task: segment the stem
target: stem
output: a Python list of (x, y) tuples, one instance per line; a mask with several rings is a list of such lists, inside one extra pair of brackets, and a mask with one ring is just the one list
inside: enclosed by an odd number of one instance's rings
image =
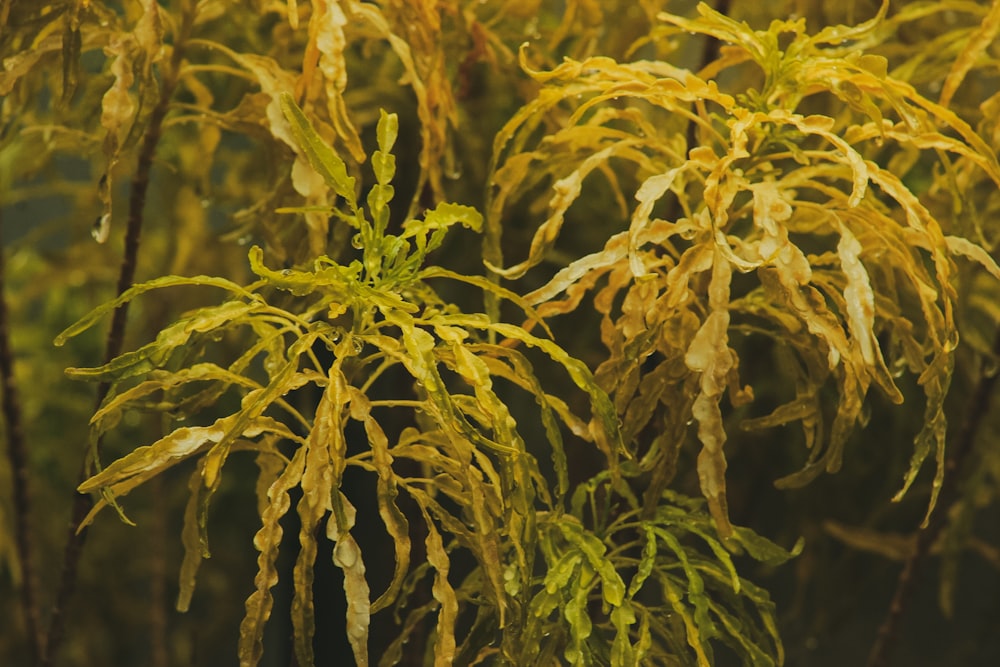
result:
[(0, 36), (2, 36), (5, 29), (9, 26), (8, 21), (10, 9), (12, 4), (12, 0), (0, 0)]
[(5, 283), (6, 269), (2, 239), (0, 235), (0, 384), (2, 388), (2, 410), (8, 448), (8, 456), (13, 478), (13, 498), (16, 546), (22, 575), (21, 590), (21, 600), (32, 664), (39, 664), (44, 646), (38, 600), (38, 581), (35, 566), (33, 542), (30, 528), (31, 498), (29, 483), (29, 463), (22, 421), (22, 414), (14, 368), (12, 349), (9, 336), (9, 322)]
[[(117, 285), (117, 295), (121, 295), (133, 285), (144, 217), (144, 210), (153, 160), (162, 134), (163, 124), (176, 88), (186, 40), (192, 26), (194, 11), (189, 9), (185, 14), (174, 44), (169, 66), (164, 70), (159, 99), (150, 115), (138, 157), (136, 171), (131, 182), (128, 215), (123, 254)], [(48, 640), (41, 663), (42, 667), (50, 667), (63, 638), (65, 622), (64, 614), (75, 589), (77, 570), (88, 530), (80, 526), (94, 504), (89, 494), (76, 493), (73, 500), (59, 585), (49, 624)], [(123, 348), (129, 303), (125, 302), (114, 311), (105, 347), (104, 364), (120, 355)], [(95, 409), (99, 408), (110, 389), (110, 383), (102, 382), (97, 387)], [(81, 484), (87, 477), (88, 468), (86, 458), (81, 467), (79, 478)]]
[[(710, 34), (703, 35), (702, 49), (698, 71), (703, 69), (718, 58), (721, 46), (721, 42)], [(686, 144), (686, 151), (688, 152), (697, 146), (697, 123), (690, 121), (687, 125), (685, 132)], [(679, 198), (675, 196), (669, 200), (666, 219), (674, 222), (680, 215), (682, 210)], [(724, 15), (729, 16), (731, 0), (717, 0), (714, 9)]]
[[(703, 69), (711, 63), (718, 59), (721, 46), (721, 42), (716, 38), (710, 35), (706, 34), (702, 45), (702, 51), (699, 70)], [(697, 124), (694, 122), (689, 122), (686, 133), (687, 145), (688, 152), (696, 145), (696, 140)], [(729, 17), (731, 0), (718, 0), (714, 9), (721, 14)]]
[(152, 518), (152, 561), (150, 571), (151, 586), (150, 595), (150, 667), (168, 667), (169, 659), (167, 644), (167, 633), (166, 550), (165, 546), (167, 531), (166, 513), (162, 510), (166, 505), (166, 492), (162, 476), (156, 476), (151, 480), (154, 512)]
[[(867, 663), (868, 667), (887, 667), (897, 637), (906, 605), (917, 582), (919, 572), (930, 550), (947, 524), (949, 510), (959, 498), (964, 475), (959, 474), (972, 451), (976, 436), (983, 419), (988, 413), (997, 377), (997, 373), (985, 374), (981, 372), (969, 404), (969, 409), (947, 457), (945, 464), (945, 475), (940, 492), (936, 510), (932, 514), (926, 527), (918, 531), (915, 547), (907, 559), (897, 581), (897, 586), (886, 616), (879, 630)], [(993, 357), (1000, 355), (1000, 329), (997, 330), (992, 346)]]

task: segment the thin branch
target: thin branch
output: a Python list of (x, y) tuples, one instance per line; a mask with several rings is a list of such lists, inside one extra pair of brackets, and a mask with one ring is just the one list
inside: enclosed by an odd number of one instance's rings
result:
[[(964, 464), (972, 452), (975, 439), (984, 418), (988, 413), (998, 374), (981, 372), (973, 393), (965, 419), (950, 448), (945, 465), (945, 474), (936, 508), (925, 527), (918, 531), (915, 547), (907, 559), (897, 581), (897, 586), (886, 616), (879, 630), (867, 663), (868, 667), (884, 667), (888, 665), (907, 603), (918, 580), (918, 574), (931, 549), (946, 525), (949, 511), (960, 495)], [(1000, 329), (997, 330), (992, 347), (992, 356), (1000, 356)]]
[(31, 529), (31, 497), (29, 483), (29, 465), (22, 420), (22, 416), (9, 333), (9, 321), (6, 297), (6, 268), (2, 239), (0, 235), (0, 384), (2, 388), (2, 408), (9, 460), (13, 478), (13, 499), (16, 545), (21, 571), (21, 600), (32, 664), (40, 663), (44, 644), (39, 609), (38, 580), (35, 568), (34, 550)]
[[(169, 66), (164, 69), (159, 100), (150, 115), (138, 157), (136, 171), (131, 182), (128, 215), (123, 254), (117, 285), (117, 294), (121, 295), (133, 285), (144, 217), (144, 211), (153, 161), (162, 134), (163, 124), (176, 88), (185, 45), (193, 20), (193, 9), (185, 12), (183, 22), (175, 41)], [(78, 567), (88, 530), (80, 526), (93, 505), (90, 495), (75, 493), (73, 501), (58, 589), (50, 620), (46, 647), (40, 664), (44, 667), (51, 665), (62, 640), (65, 628), (65, 612), (75, 589)], [(108, 362), (120, 355), (123, 350), (129, 303), (125, 302), (114, 311), (105, 349), (104, 362)], [(97, 387), (95, 409), (99, 408), (110, 389), (110, 383), (102, 382)], [(81, 467), (79, 479), (81, 483), (88, 477), (86, 459)]]
[[(711, 35), (705, 34), (702, 46), (702, 51), (699, 70), (703, 69), (719, 58), (721, 46), (721, 41)], [(697, 123), (690, 121), (686, 130), (687, 148), (689, 151), (696, 146), (697, 136)], [(714, 9), (721, 14), (729, 17), (730, 11), (731, 0), (718, 0)]]
[(152, 559), (150, 575), (151, 586), (150, 595), (150, 667), (168, 667), (169, 659), (167, 636), (167, 591), (166, 587), (167, 571), (166, 558), (167, 524), (165, 508), (166, 504), (165, 500), (166, 492), (162, 476), (156, 476), (151, 480), (154, 510), (152, 520)]

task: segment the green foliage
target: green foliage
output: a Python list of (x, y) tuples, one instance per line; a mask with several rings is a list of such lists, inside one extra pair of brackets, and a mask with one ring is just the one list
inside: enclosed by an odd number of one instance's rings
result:
[[(200, 620), (209, 591), (220, 591), (215, 560), (245, 556), (222, 591), (231, 598), (239, 574), (251, 579), (237, 639), (208, 659), (271, 665), (284, 631), (298, 665), (320, 664), (329, 650), (330, 597), (341, 599), (334, 633), (359, 664), (784, 665), (790, 621), (772, 572), (797, 555), (796, 585), (805, 589), (837, 569), (824, 559), (833, 540), (899, 561), (921, 549), (901, 532), (941, 529), (941, 609), (955, 612), (960, 566), (969, 549), (996, 567), (996, 547), (976, 532), (976, 514), (995, 510), (999, 472), (983, 406), (966, 415), (962, 395), (992, 389), (1000, 268), (993, 258), (1000, 179), (994, 61), (1000, 4), (845, 2), (842, 17), (821, 2), (717, 9), (663, 0), (545, 3), (529, 0), (235, 2), (63, 1), (0, 4), (0, 204), (18, 223), (6, 284), (25, 413), (33, 431), (31, 474), (55, 460), (34, 515), (43, 552), (56, 553), (53, 512), (87, 450), (79, 492), (95, 498), (77, 530), (105, 530), (100, 511), (111, 506), (132, 528), (132, 537), (100, 533), (90, 541), (98, 562), (113, 564), (136, 533), (157, 521), (158, 596), (164, 569), (177, 572), (176, 609)], [(25, 588), (15, 518), (28, 510), (0, 501), (0, 575)], [(124, 654), (85, 639), (95, 619), (68, 622), (72, 659), (120, 663)], [(191, 661), (197, 650), (160, 627), (155, 665)], [(126, 352), (108, 340), (101, 363), (99, 325), (130, 313)], [(80, 453), (68, 449), (45, 396), (66, 395), (59, 418), (75, 425)], [(981, 463), (959, 488), (954, 444)], [(65, 375), (97, 384), (99, 405), (89, 413), (82, 383), (54, 384)], [(84, 590), (107, 591), (119, 585), (108, 571), (84, 579)], [(123, 267), (114, 285), (118, 228), (125, 230)], [(162, 535), (168, 517), (181, 527), (176, 550)], [(33, 230), (19, 220), (23, 206), (41, 220)], [(0, 484), (19, 473), (4, 462)], [(4, 638), (0, 657), (20, 651)]]
[[(647, 578), (659, 579), (667, 599), (658, 605), (682, 616), (688, 646), (703, 664), (710, 639), (720, 635), (760, 664), (771, 664), (774, 647), (739, 630), (725, 604), (739, 612), (741, 583), (712, 528), (696, 511), (669, 511), (648, 522), (630, 523), (641, 507), (619, 517), (593, 517), (594, 523), (623, 522), (604, 538), (619, 551), (613, 558), (601, 537), (584, 528), (582, 502), (574, 501), (573, 518), (565, 515), (568, 469), (562, 429), (579, 430), (587, 420), (545, 390), (524, 353), (503, 343), (518, 343), (547, 355), (591, 400), (586, 438), (603, 444), (609, 472), (618, 477), (618, 456), (623, 448), (615, 408), (587, 368), (550, 340), (444, 302), (427, 279), (453, 277), (437, 268), (423, 269), (427, 253), (439, 247), (452, 224), (481, 228), (480, 214), (468, 207), (445, 203), (401, 225), (401, 235), (387, 234), (398, 118), (382, 113), (377, 129), (379, 150), (371, 157), (376, 180), (362, 208), (343, 162), (320, 139), (289, 95), (280, 99), (292, 133), (309, 163), (342, 198), (345, 210), (329, 209), (353, 228), (361, 257), (344, 266), (323, 255), (310, 270), (269, 270), (258, 246), (249, 251), (250, 268), (261, 279), (244, 288), (215, 278), (163, 278), (136, 286), (58, 336), (57, 345), (95, 323), (99, 315), (150, 290), (188, 284), (222, 287), (238, 298), (193, 311), (160, 332), (155, 341), (95, 369), (70, 369), (73, 376), (110, 382), (113, 390), (92, 419), (94, 441), (119, 423), (123, 412), (147, 408), (151, 395), (163, 394), (154, 408), (180, 421), (196, 420), (231, 390), (239, 393), (239, 408), (208, 426), (179, 426), (151, 445), (137, 448), (83, 482), (80, 492), (103, 491), (86, 524), (103, 507), (186, 459), (197, 457), (184, 533), (186, 551), (179, 608), (188, 608), (200, 559), (208, 555), (207, 513), (231, 452), (253, 451), (270, 483), (258, 486), (262, 524), (253, 541), (259, 552), (255, 591), (247, 601), (239, 648), (241, 664), (257, 665), (262, 654), (262, 628), (270, 614), (284, 515), (291, 509), (290, 490), (301, 489), (297, 510), (301, 525), (292, 604), (296, 657), (301, 664), (313, 664), (313, 572), (318, 531), (325, 520), (335, 564), (343, 570), (348, 605), (346, 627), (357, 662), (367, 664), (369, 615), (396, 603), (411, 568), (410, 521), (397, 504), (400, 494), (415, 502), (424, 525), (426, 558), (434, 573), (433, 596), (438, 604), (434, 651), (436, 662), (489, 653), (477, 636), (456, 637), (456, 625), (464, 613), (502, 632), (498, 650), (505, 659), (528, 665), (543, 651), (563, 655), (572, 664), (633, 664), (645, 654), (669, 656), (676, 629), (660, 625), (656, 606), (632, 601)], [(352, 466), (375, 475), (378, 512), (395, 547), (395, 571), (388, 589), (372, 602), (361, 551), (354, 537), (357, 505), (341, 489)], [(500, 383), (530, 393), (537, 406), (558, 483), (551, 489), (507, 406)], [(703, 580), (672, 531), (687, 530), (701, 536), (729, 567), (723, 577), (708, 560), (701, 566), (732, 590), (714, 608), (727, 631), (715, 629)], [(233, 362), (206, 362), (212, 342), (242, 330), (250, 332)], [(458, 589), (448, 580), (454, 551), (470, 551), (477, 568)], [(597, 581), (611, 624), (594, 636), (588, 608)], [(391, 440), (378, 415), (411, 411), (410, 426)], [(615, 544), (616, 535), (638, 529), (651, 541), (639, 563), (633, 562), (638, 544)], [(311, 391), (320, 396), (312, 414), (303, 414), (284, 397)], [(351, 454), (351, 421), (362, 424), (367, 446)], [(392, 391), (373, 391), (378, 380), (401, 369), (409, 381), (394, 380)], [(619, 569), (637, 565), (643, 576), (632, 581), (628, 601)], [(487, 281), (473, 281), (487, 292), (524, 304), (521, 299)], [(422, 475), (401, 475), (398, 461), (418, 463)], [(657, 538), (669, 544), (671, 557), (656, 557)], [(282, 308), (272, 304), (282, 291), (297, 297)], [(545, 576), (535, 574), (538, 553), (544, 554)], [(543, 639), (567, 623), (552, 647)], [(789, 556), (764, 541), (767, 553)], [(645, 620), (633, 639), (637, 613)], [(695, 612), (682, 601), (684, 587)], [(318, 358), (324, 348), (333, 361)]]

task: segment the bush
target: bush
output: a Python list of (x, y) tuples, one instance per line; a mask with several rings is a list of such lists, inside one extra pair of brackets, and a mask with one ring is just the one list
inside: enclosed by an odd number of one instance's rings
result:
[[(7, 458), (0, 471), (12, 493), (0, 503), (0, 565), (11, 634), (0, 637), (0, 655), (11, 664), (272, 664), (474, 664), (675, 665), (886, 664), (898, 634), (910, 664), (991, 660), (1000, 647), (979, 639), (1000, 609), (976, 613), (979, 590), (997, 589), (996, 496), (1000, 459), (988, 439), (997, 354), (995, 224), (999, 176), (995, 52), (1000, 5), (846, 2), (838, 11), (800, 0), (791, 19), (784, 8), (650, 2), (253, 2), (133, 0), (2, 4), (2, 208), (8, 237), (0, 343)], [(934, 557), (940, 602), (912, 604), (916, 618), (957, 617), (930, 652), (900, 622), (919, 565)], [(905, 563), (894, 590), (875, 581), (895, 574), (893, 559)], [(70, 495), (70, 532), (59, 534)]]

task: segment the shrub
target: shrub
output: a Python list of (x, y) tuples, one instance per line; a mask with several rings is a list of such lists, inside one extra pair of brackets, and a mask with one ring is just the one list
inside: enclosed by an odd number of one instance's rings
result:
[[(960, 562), (997, 563), (991, 535), (977, 537), (976, 517), (995, 515), (996, 457), (986, 438), (997, 345), (993, 214), (999, 179), (992, 51), (1000, 10), (963, 3), (847, 3), (844, 17), (824, 16), (823, 3), (796, 2), (799, 17), (773, 19), (766, 7), (646, 2), (232, 2), (6, 3), (1, 11), (3, 211), (16, 235), (5, 272), (0, 347), (10, 495), (0, 507), (0, 557), (7, 589), (21, 591), (19, 640), (3, 638), (0, 653), (16, 661), (166, 664), (206, 662), (325, 664), (348, 653), (362, 664), (780, 664), (808, 659), (811, 636), (835, 637), (839, 568), (879, 562), (869, 552), (906, 562), (869, 664), (885, 662), (918, 564), (940, 553), (940, 603), (946, 614), (971, 604), (957, 589)], [(77, 485), (65, 555), (58, 563), (60, 502)], [(113, 528), (97, 517), (109, 506), (134, 529)], [(59, 587), (39, 586), (39, 571), (61, 569)], [(234, 600), (252, 577), (237, 634)], [(82, 384), (61, 382), (67, 376), (97, 383), (95, 409)], [(136, 534), (150, 534), (150, 545), (128, 559)], [(187, 619), (165, 615), (168, 590)], [(831, 660), (860, 661), (855, 645)]]

